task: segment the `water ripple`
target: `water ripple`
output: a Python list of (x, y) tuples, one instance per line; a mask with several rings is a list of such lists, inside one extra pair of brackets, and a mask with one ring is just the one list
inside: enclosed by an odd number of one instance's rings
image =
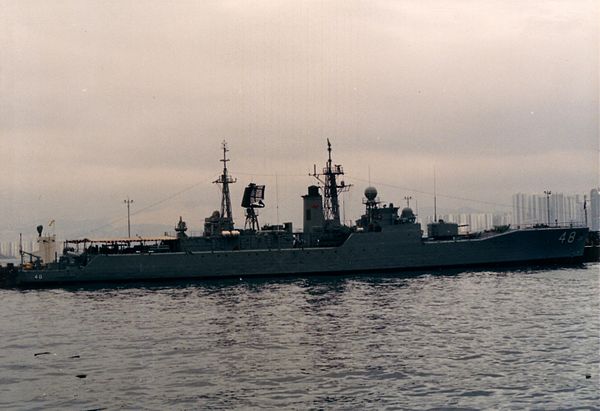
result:
[(113, 287), (76, 287), (59, 290), (0, 290), (0, 395), (0, 409), (246, 409), (250, 408), (333, 409), (386, 409), (577, 408), (592, 409), (600, 404), (599, 383), (599, 265), (590, 265), (579, 269), (457, 272), (420, 275), (329, 277), (304, 279), (192, 282), (158, 285), (139, 284)]

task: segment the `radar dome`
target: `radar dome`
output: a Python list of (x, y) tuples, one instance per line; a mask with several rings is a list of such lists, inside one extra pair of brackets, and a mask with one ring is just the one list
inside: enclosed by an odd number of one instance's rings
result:
[(401, 211), (400, 222), (403, 223), (413, 223), (416, 221), (416, 217), (412, 209), (408, 207), (406, 207)]
[(410, 217), (414, 216), (414, 213), (412, 209), (408, 207), (405, 207), (401, 212), (401, 217)]
[(364, 194), (367, 199), (371, 201), (375, 200), (375, 199), (377, 196), (377, 189), (374, 187), (370, 186), (365, 189)]

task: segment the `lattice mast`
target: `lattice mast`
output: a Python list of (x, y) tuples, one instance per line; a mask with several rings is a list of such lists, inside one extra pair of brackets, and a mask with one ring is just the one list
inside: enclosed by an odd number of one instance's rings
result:
[(230, 160), (226, 157), (229, 150), (227, 147), (227, 143), (224, 139), (222, 143), (223, 153), (223, 159), (219, 160), (223, 163), (223, 171), (219, 178), (212, 183), (221, 185), (222, 198), (221, 199), (221, 219), (224, 225), (228, 225), (233, 229), (233, 219), (230, 195), (229, 184), (235, 183), (238, 180), (233, 178), (228, 174), (227, 164)]
[(316, 164), (314, 167), (314, 172), (310, 175), (316, 178), (319, 182), (323, 184), (324, 208), (324, 213), (325, 221), (332, 223), (335, 225), (340, 225), (339, 194), (349, 190), (352, 184), (346, 184), (342, 180), (338, 185), (337, 180), (337, 176), (345, 174), (341, 165), (333, 164), (331, 155), (332, 151), (330, 140), (327, 138), (328, 152), (328, 159), (321, 175), (316, 172)]

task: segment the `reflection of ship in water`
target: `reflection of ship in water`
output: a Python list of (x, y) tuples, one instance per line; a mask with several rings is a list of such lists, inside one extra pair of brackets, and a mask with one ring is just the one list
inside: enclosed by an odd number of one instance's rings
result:
[(428, 224), (425, 237), (412, 209), (380, 203), (375, 187), (366, 187), (364, 200), (365, 212), (352, 227), (340, 223), (339, 195), (350, 187), (340, 179), (344, 172), (342, 166), (333, 163), (331, 145), (328, 140), (328, 157), (325, 167), (318, 173), (315, 165), (312, 175), (320, 184), (308, 187), (307, 194), (303, 195), (303, 232), (294, 232), (292, 223), (259, 227), (258, 210), (264, 207), (265, 186), (252, 183), (246, 187), (241, 204), (245, 211), (245, 228), (235, 229), (229, 187), (236, 180), (230, 176), (227, 166), (227, 145), (223, 143), (223, 172), (215, 182), (221, 189), (221, 207), (205, 219), (203, 236), (187, 236), (187, 223), (180, 217), (174, 237), (166, 236), (139, 238), (81, 239), (66, 241), (63, 254), (59, 256), (50, 251), (21, 256), (31, 261), (5, 275), (12, 284), (25, 285), (103, 281), (120, 281), (188, 278), (207, 278), (327, 274), (425, 269), (440, 267), (461, 267), (553, 262), (573, 262), (581, 259), (588, 228), (572, 226), (543, 226), (513, 229), (508, 226), (498, 227), (490, 231), (466, 235), (460, 235), (457, 224), (438, 221)]

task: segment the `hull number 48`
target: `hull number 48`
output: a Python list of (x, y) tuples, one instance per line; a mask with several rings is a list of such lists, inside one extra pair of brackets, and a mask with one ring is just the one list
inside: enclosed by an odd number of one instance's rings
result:
[(564, 231), (558, 239), (563, 245), (565, 242), (570, 244), (574, 242), (576, 236), (576, 232), (574, 231), (570, 232), (568, 236), (567, 235), (567, 231)]

